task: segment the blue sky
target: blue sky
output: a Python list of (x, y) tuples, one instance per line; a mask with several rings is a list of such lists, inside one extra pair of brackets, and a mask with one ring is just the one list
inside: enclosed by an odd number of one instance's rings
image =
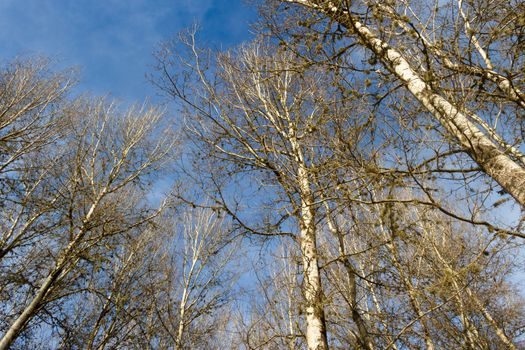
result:
[(201, 37), (219, 47), (228, 47), (250, 39), (251, 33), (249, 25), (257, 16), (254, 7), (241, 0), (37, 0), (0, 0), (0, 58), (3, 62), (19, 55), (42, 55), (54, 58), (62, 66), (79, 66), (81, 73), (80, 90), (99, 95), (107, 94), (127, 102), (140, 101), (155, 94), (155, 90), (146, 82), (145, 74), (152, 71), (153, 58), (152, 53), (158, 43), (171, 37), (196, 22), (201, 26)]

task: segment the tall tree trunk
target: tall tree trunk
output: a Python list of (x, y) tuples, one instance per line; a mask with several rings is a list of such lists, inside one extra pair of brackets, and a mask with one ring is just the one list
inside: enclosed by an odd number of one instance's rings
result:
[(303, 266), (303, 291), (306, 304), (305, 308), (306, 320), (306, 339), (309, 350), (328, 350), (328, 346), (326, 324), (324, 310), (324, 297), (321, 282), (317, 248), (314, 200), (310, 184), (308, 169), (299, 145), (295, 136), (295, 129), (290, 130), (290, 142), (295, 156), (295, 160), (297, 164), (297, 179), (300, 190), (301, 200), (300, 216), (299, 220), (300, 228), (300, 245), (302, 254)]
[(428, 324), (421, 306), (417, 297), (417, 289), (413, 285), (409, 277), (405, 273), (401, 264), (399, 260), (399, 255), (396, 247), (394, 241), (393, 237), (388, 241), (387, 246), (391, 254), (393, 264), (399, 272), (400, 278), (406, 289), (409, 298), (410, 304), (414, 310), (415, 313), (423, 330), (423, 335), (426, 347), (427, 350), (435, 350)]
[(306, 316), (306, 337), (309, 350), (327, 350), (328, 346), (323, 301), (323, 297), (318, 260), (318, 254), (316, 244), (316, 239), (315, 224), (312, 205), (313, 203), (311, 196), (307, 196), (306, 200), (301, 200), (301, 214), (300, 231), (301, 233), (300, 242), (302, 254), (304, 279), (303, 282), (303, 291), (306, 302), (305, 312)]
[(400, 52), (383, 41), (366, 26), (356, 19), (352, 14), (337, 7), (331, 1), (315, 0), (285, 0), (285, 2), (296, 3), (320, 12), (357, 35), (363, 44), (372, 51), (385, 67), (397, 77), (415, 97), (436, 119), (448, 132), (471, 158), (478, 163), (485, 173), (491, 177), (520, 204), (525, 206), (525, 169), (515, 161), (476, 126), (469, 118), (467, 114), (461, 111), (446, 99), (434, 91), (432, 87), (426, 83)]
[[(185, 328), (185, 317), (186, 305), (188, 298), (188, 288), (189, 278), (187, 284), (185, 284), (179, 307), (179, 321), (177, 331), (175, 346), (175, 350), (182, 350), (183, 346), (183, 339)], [(193, 270), (193, 265), (192, 268)]]
[(0, 350), (5, 350), (9, 348), (16, 339), (20, 333), (34, 316), (42, 305), (45, 297), (52, 287), (53, 285), (60, 275), (62, 271), (62, 267), (57, 267), (47, 277), (30, 304), (26, 307), (22, 313), (11, 326), (0, 341)]

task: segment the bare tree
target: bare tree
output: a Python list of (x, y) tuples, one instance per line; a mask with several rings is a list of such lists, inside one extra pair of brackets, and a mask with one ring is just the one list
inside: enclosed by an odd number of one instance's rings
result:
[[(345, 319), (355, 308), (352, 301), (356, 294), (359, 308), (373, 342), (379, 348), (392, 349), (413, 348), (432, 349), (444, 347), (465, 348), (519, 348), (523, 315), (520, 298), (516, 298), (508, 278), (511, 270), (517, 267), (509, 256), (510, 251), (517, 252), (512, 239), (479, 230), (467, 224), (455, 221), (434, 209), (398, 203), (387, 203), (372, 205), (360, 204), (352, 200), (353, 206), (340, 205), (333, 212), (333, 221), (342, 233), (346, 254), (341, 254), (338, 242), (328, 241), (322, 243), (327, 262), (323, 269), (329, 276), (326, 285), (334, 310), (329, 313), (334, 319), (327, 319), (335, 338), (342, 344), (356, 344), (352, 325)], [(345, 259), (351, 259), (358, 284), (348, 274)], [(510, 320), (493, 316), (506, 313), (514, 315)], [(396, 198), (407, 196), (406, 189), (402, 189)], [(507, 305), (514, 305), (511, 312)]]
[[(281, 3), (302, 5), (306, 10), (300, 14), (312, 13), (307, 21), (299, 21), (298, 13), (293, 13), (287, 18), (293, 22), (282, 25), (287, 28), (292, 28), (292, 38), (307, 34), (307, 46), (319, 51), (319, 46), (327, 47), (321, 38), (329, 36), (338, 42), (324, 59), (323, 63), (338, 64), (340, 57), (346, 54), (366, 55), (365, 51), (354, 48), (365, 48), (372, 54), (369, 63), (355, 64), (345, 67), (364, 73), (363, 80), (377, 79), (379, 86), (386, 83), (393, 87), (386, 90), (385, 96), (403, 86), (436, 121), (446, 132), (445, 137), (471, 157), (483, 171), (493, 179), (522, 206), (525, 202), (524, 182), (525, 170), (524, 158), (520, 148), (523, 142), (523, 134), (511, 126), (523, 123), (524, 96), (523, 91), (523, 57), (521, 48), (523, 44), (523, 27), (517, 19), (524, 8), (522, 3), (494, 2), (489, 4), (482, 1), (466, 2), (460, 1), (418, 2), (402, 1), (394, 3), (377, 1), (332, 1), (288, 0)], [(377, 63), (381, 64), (386, 71), (377, 68)]]
[(34, 152), (55, 140), (59, 134), (61, 119), (58, 114), (69, 90), (76, 80), (74, 73), (69, 71), (55, 73), (51, 69), (49, 61), (43, 58), (28, 58), (15, 60), (2, 67), (0, 74), (0, 81), (2, 88), (0, 95), (0, 141), (1, 153), (0, 174), (15, 170), (17, 161), (25, 155)]
[(91, 261), (90, 256), (103, 247), (109, 237), (124, 233), (151, 220), (159, 212), (149, 207), (143, 199), (143, 185), (147, 183), (147, 175), (161, 165), (168, 155), (175, 140), (169, 133), (164, 134), (158, 130), (162, 122), (162, 113), (154, 108), (132, 108), (124, 113), (118, 112), (114, 106), (102, 100), (94, 102), (79, 100), (69, 106), (62, 112), (67, 118), (69, 131), (58, 143), (63, 150), (54, 161), (46, 164), (48, 168), (45, 179), (47, 189), (56, 193), (58, 198), (51, 214), (57, 220), (55, 225), (43, 232), (38, 246), (23, 246), (12, 252), (4, 266), (17, 269), (17, 262), (29, 262), (27, 273), (16, 272), (28, 280), (22, 282), (19, 288), (12, 291), (20, 302), (7, 320), (9, 324), (0, 343), (0, 349), (7, 349), (38, 313), (46, 313), (46, 307), (52, 307), (57, 300), (74, 292), (76, 283), (82, 275), (78, 267)]
[(273, 253), (263, 256), (254, 268), (256, 283), (256, 288), (248, 292), (249, 297), (239, 313), (236, 328), (238, 342), (248, 349), (283, 349), (294, 350), (303, 348), (305, 344), (305, 336), (302, 330), (304, 322), (301, 317), (302, 310), (299, 278), (301, 274), (300, 253), (296, 246), (287, 241), (281, 241), (279, 246)]
[(36, 233), (30, 232), (37, 222), (41, 225), (50, 218), (43, 219), (59, 198), (55, 195), (46, 192), (45, 180), (49, 175), (49, 166), (40, 162), (45, 155), (51, 163), (57, 160), (50, 155), (56, 152), (57, 142), (63, 130), (68, 128), (63, 113), (66, 103), (65, 98), (76, 77), (70, 72), (52, 73), (48, 60), (42, 59), (18, 59), (1, 68), (0, 75), (0, 83), (2, 87), (0, 94), (0, 198), (2, 210), (0, 245), (0, 260), (17, 246), (26, 244)]
[[(194, 33), (185, 38), (191, 61), (182, 58), (182, 66), (192, 67), (179, 75), (172, 64), (178, 58), (169, 46), (159, 54), (159, 69), (161, 74), (157, 84), (165, 91), (183, 103), (187, 116), (187, 122), (193, 142), (198, 142), (202, 152), (209, 157), (202, 161), (219, 162), (212, 172), (216, 174), (223, 168), (227, 177), (247, 173), (253, 174), (254, 186), (266, 189), (263, 202), (274, 201), (267, 206), (272, 209), (263, 221), (264, 225), (246, 224), (242, 212), (226, 198), (223, 190), (212, 195), (219, 207), (229, 213), (244, 230), (261, 236), (286, 235), (294, 237), (301, 248), (303, 267), (303, 294), (305, 299), (306, 337), (309, 349), (326, 349), (328, 345), (324, 313), (324, 297), (322, 289), (317, 246), (317, 236), (318, 204), (316, 200), (315, 177), (335, 171), (344, 165), (331, 163), (330, 152), (317, 137), (321, 135), (331, 138), (333, 134), (319, 131), (334, 127), (328, 116), (345, 115), (359, 109), (335, 89), (330, 90), (329, 80), (332, 76), (328, 70), (302, 70), (292, 54), (275, 49), (262, 42), (252, 44), (233, 53), (219, 56), (216, 62), (195, 47)], [(293, 223), (299, 233), (283, 233), (280, 228), (286, 222)], [(223, 178), (219, 180), (212, 178), (211, 185), (220, 186), (219, 181), (229, 180)], [(213, 71), (208, 70), (210, 64), (216, 63), (215, 78)]]
[(233, 294), (231, 288), (236, 276), (232, 263), (232, 257), (237, 254), (238, 242), (232, 242), (225, 222), (210, 210), (177, 208), (167, 209), (149, 225), (130, 231), (126, 235), (116, 236), (111, 244), (117, 246), (110, 256), (105, 254), (106, 259), (94, 259), (79, 300), (74, 300), (76, 307), (67, 313), (68, 319), (60, 338), (61, 347), (97, 349), (119, 348), (142, 349), (171, 348), (183, 349), (190, 348), (219, 348), (219, 337), (224, 336), (222, 332), (229, 322), (227, 317), (222, 317)]
[(159, 221), (156, 253), (160, 256), (162, 282), (153, 299), (158, 321), (163, 331), (169, 338), (169, 343), (176, 349), (208, 349), (215, 346), (213, 340), (223, 327), (221, 323), (228, 320), (220, 315), (225, 312), (225, 307), (229, 302), (233, 293), (232, 289), (237, 275), (231, 266), (233, 258), (238, 255), (239, 241), (232, 239), (227, 224), (220, 214), (210, 209), (195, 208), (183, 210), (178, 219), (170, 214)]

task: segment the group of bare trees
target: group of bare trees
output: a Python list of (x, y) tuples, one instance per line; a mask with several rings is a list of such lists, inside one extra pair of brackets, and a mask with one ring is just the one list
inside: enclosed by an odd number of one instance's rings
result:
[(124, 109), (113, 102), (93, 97), (72, 98), (70, 91), (75, 81), (74, 71), (54, 72), (45, 59), (20, 59), (5, 65), (1, 71), (1, 160), (0, 313), (0, 349), (17, 348), (23, 349), (36, 348), (100, 349), (120, 347), (145, 348), (184, 348), (190, 333), (193, 342), (208, 343), (210, 330), (216, 331), (219, 320), (210, 316), (211, 312), (224, 306), (229, 298), (220, 287), (232, 282), (235, 276), (225, 269), (234, 251), (229, 243), (227, 222), (212, 211), (184, 209), (164, 194), (169, 188), (152, 195), (155, 182), (173, 161), (174, 147), (179, 141), (160, 108), (146, 106)]
[[(521, 347), (523, 314), (520, 297), (508, 279), (519, 267), (519, 247), (524, 234), (520, 212), (524, 202), (523, 113), (523, 22), (519, 15), (522, 3), (470, 1), (444, 2), (322, 1), (268, 1), (263, 4), (260, 36), (252, 42), (224, 53), (199, 48), (195, 31), (181, 36), (181, 41), (167, 44), (159, 52), (157, 86), (180, 104), (185, 120), (186, 137), (192, 141), (193, 160), (185, 169), (215, 208), (228, 214), (237, 228), (262, 239), (277, 237), (263, 259), (269, 267), (255, 274), (260, 288), (237, 322), (238, 346), (249, 348), (291, 348), (429, 349), (446, 348), (483, 349), (516, 349)], [(191, 201), (183, 192), (179, 197)], [(503, 205), (507, 217), (498, 209)]]
[[(54, 72), (45, 60), (17, 60), (0, 70), (0, 348), (118, 349), (430, 349), (523, 349), (525, 317), (522, 294), (512, 282), (521, 268), (520, 248), (525, 235), (522, 212), (525, 201), (524, 111), (525, 49), (524, 3), (519, 1), (380, 1), (270, 0), (260, 2), (259, 35), (252, 42), (224, 52), (200, 48), (196, 30), (164, 44), (156, 54), (158, 65), (150, 80), (177, 106), (177, 117), (167, 118), (160, 108), (145, 106), (125, 109), (108, 100), (89, 97), (72, 98), (75, 72)], [(160, 190), (158, 183), (174, 184)]]

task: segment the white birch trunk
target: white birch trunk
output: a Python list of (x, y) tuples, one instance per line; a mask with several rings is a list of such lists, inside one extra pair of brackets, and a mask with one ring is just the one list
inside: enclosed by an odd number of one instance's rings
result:
[(46, 295), (61, 272), (61, 269), (54, 269), (48, 276), (29, 305), (25, 308), (23, 312), (10, 327), (0, 342), (0, 350), (5, 350), (10, 347), (19, 334), (36, 313), (43, 301)]
[(492, 316), (488, 310), (481, 302), (472, 292), (469, 287), (465, 287), (466, 291), (468, 295), (475, 303), (479, 309), (482, 313), (484, 317), (493, 327), (495, 332), (500, 339), (505, 345), (508, 349), (512, 350), (516, 350), (516, 346), (512, 342), (507, 336), (504, 331), (497, 323)]
[(318, 255), (316, 243), (316, 230), (314, 202), (313, 196), (310, 187), (310, 182), (308, 176), (308, 171), (299, 145), (295, 136), (295, 130), (290, 130), (290, 141), (296, 159), (297, 167), (297, 180), (300, 188), (301, 196), (300, 235), (300, 242), (303, 264), (303, 291), (306, 303), (305, 309), (306, 321), (306, 339), (309, 350), (328, 350), (328, 345), (323, 300), (323, 295), (318, 260)]
[(435, 348), (431, 336), (427, 322), (425, 318), (425, 314), (422, 309), (417, 297), (417, 291), (414, 287), (409, 277), (405, 275), (405, 273), (401, 264), (398, 259), (398, 253), (394, 243), (390, 242), (386, 244), (391, 253), (392, 259), (394, 266), (398, 269), (400, 277), (407, 290), (408, 295), (410, 303), (413, 308), (421, 326), (423, 329), (423, 335), (426, 347), (427, 350), (434, 350)]
[[(312, 203), (308, 200), (302, 200), (300, 231), (301, 233), (300, 241), (302, 254), (304, 279), (303, 284), (303, 290), (306, 303), (305, 311), (306, 317), (306, 338), (309, 350), (328, 350), (323, 302), (323, 295), (318, 264), (318, 256), (316, 242), (315, 222), (312, 207)], [(301, 180), (302, 186), (308, 181)]]
[(187, 299), (188, 298), (187, 291), (187, 286), (185, 286), (179, 307), (179, 322), (177, 331), (176, 342), (175, 346), (176, 350), (181, 350), (182, 348), (183, 338), (185, 327), (185, 315)]
[[(4, 350), (9, 349), (20, 333), (35, 315), (43, 304), (46, 296), (51, 290), (57, 280), (63, 272), (71, 253), (82, 239), (86, 232), (85, 226), (90, 220), (102, 196), (102, 194), (91, 206), (83, 222), (83, 226), (75, 238), (66, 248), (63, 252), (61, 257), (58, 261), (53, 269), (48, 275), (29, 304), (10, 327), (0, 341), (0, 350)], [(106, 189), (102, 192), (105, 193)]]

